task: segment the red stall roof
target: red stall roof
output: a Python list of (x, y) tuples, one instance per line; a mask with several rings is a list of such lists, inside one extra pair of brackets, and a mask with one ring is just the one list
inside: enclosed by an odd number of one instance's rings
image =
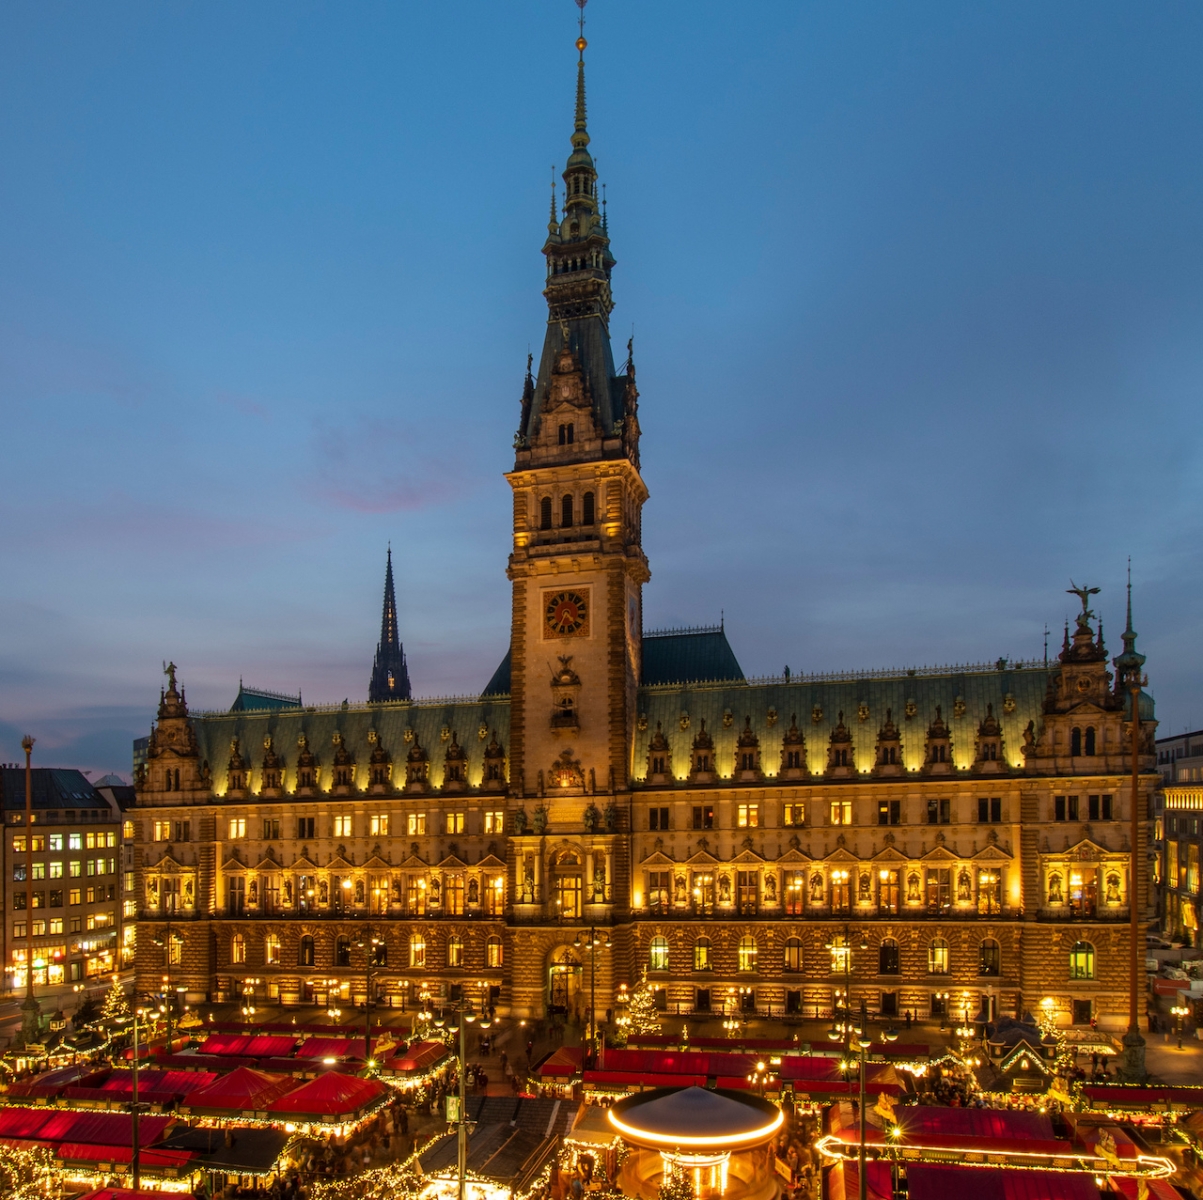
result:
[[(414, 1044), (401, 1056), (387, 1060), (385, 1066), (393, 1071), (415, 1073), (425, 1070), (441, 1060), (448, 1052), (446, 1045), (439, 1041), (423, 1041)], [(576, 1052), (579, 1059), (579, 1048)]]
[(44, 1073), (32, 1079), (19, 1081), (11, 1085), (7, 1093), (8, 1097), (55, 1097), (67, 1086), (95, 1087), (99, 1085), (109, 1073), (109, 1068), (96, 1068), (90, 1064), (73, 1066)]
[[(78, 1112), (56, 1109), (33, 1110), (10, 1107), (0, 1111), (0, 1137), (51, 1142), (76, 1141), (116, 1146), (132, 1144), (132, 1117), (127, 1113), (91, 1112)], [(142, 1116), (139, 1126), (142, 1145), (151, 1145), (175, 1119), (169, 1116)]]
[(706, 1086), (707, 1076), (671, 1075), (594, 1070), (588, 1070), (583, 1073), (583, 1083), (597, 1087), (631, 1088), (640, 1087), (644, 1088)]
[(977, 1200), (1099, 1200), (1099, 1192), (1090, 1174), (1070, 1172), (1015, 1171), (980, 1168), (949, 1167), (936, 1165), (912, 1165), (906, 1168), (910, 1200), (963, 1200), (969, 1193)]
[[(1166, 1180), (1150, 1178), (1146, 1179), (1150, 1200), (1183, 1200), (1183, 1193)], [(1137, 1200), (1139, 1189), (1139, 1181), (1134, 1177), (1111, 1176), (1111, 1185), (1127, 1200)]]
[(1105, 1084), (1097, 1085), (1087, 1084), (1082, 1086), (1081, 1091), (1094, 1105), (1105, 1107), (1111, 1105), (1121, 1109), (1129, 1107), (1141, 1108), (1161, 1104), (1172, 1104), (1203, 1108), (1203, 1086), (1152, 1086), (1148, 1087), (1119, 1084)]
[(296, 1052), (296, 1058), (315, 1058), (332, 1057), (336, 1058), (345, 1056), (355, 1047), (362, 1047), (362, 1043), (356, 1039), (323, 1037), (310, 1037), (304, 1041)]
[(267, 1108), (273, 1113), (334, 1118), (351, 1115), (372, 1104), (388, 1090), (387, 1085), (375, 1079), (362, 1079), (355, 1076), (327, 1072), (301, 1085), (270, 1104)]
[(270, 1103), (295, 1086), (295, 1081), (291, 1076), (270, 1074), (247, 1067), (240, 1067), (204, 1087), (190, 1093), (187, 1098), (189, 1108), (196, 1109), (230, 1111), (264, 1110)]
[(578, 1046), (566, 1046), (557, 1050), (541, 1063), (536, 1072), (540, 1077), (571, 1077), (581, 1070), (583, 1058), (583, 1049)]
[(246, 1056), (248, 1047), (253, 1039), (246, 1035), (238, 1035), (218, 1034), (207, 1037), (199, 1048), (199, 1052), (203, 1054)]
[[(55, 1152), (61, 1160), (79, 1162), (132, 1162), (132, 1146), (102, 1145), (80, 1142), (63, 1142)], [(152, 1149), (141, 1149), (139, 1157), (142, 1167), (182, 1167), (196, 1155), (191, 1151)]]
[[(849, 1200), (858, 1196), (859, 1188), (858, 1162), (840, 1162), (832, 1168), (827, 1177), (827, 1200)], [(893, 1200), (891, 1163), (873, 1161), (866, 1164), (866, 1189), (868, 1200)]]
[(297, 1038), (292, 1036), (268, 1035), (259, 1035), (251, 1038), (249, 1044), (243, 1053), (248, 1056), (263, 1058), (290, 1056), (297, 1043)]

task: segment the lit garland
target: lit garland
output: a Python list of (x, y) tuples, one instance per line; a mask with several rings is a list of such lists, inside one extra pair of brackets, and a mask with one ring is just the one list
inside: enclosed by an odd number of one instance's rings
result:
[[(1177, 1170), (1170, 1158), (1142, 1154), (1125, 1161), (1124, 1169), (1117, 1169), (1102, 1156), (1075, 1149), (1067, 1144), (1065, 1152), (1006, 1150), (982, 1150), (971, 1142), (955, 1147), (933, 1147), (909, 1139), (903, 1133), (889, 1142), (867, 1145), (866, 1153), (870, 1160), (900, 1158), (904, 1161), (996, 1169), (1052, 1171), (1107, 1176), (1126, 1176), (1150, 1178), (1170, 1178)], [(853, 1161), (859, 1157), (859, 1143), (845, 1141), (837, 1134), (829, 1134), (816, 1141), (815, 1149), (826, 1158)]]
[(0, 1146), (0, 1194), (7, 1200), (41, 1200), (50, 1193), (55, 1174), (56, 1161), (50, 1150), (45, 1148), (21, 1149)]

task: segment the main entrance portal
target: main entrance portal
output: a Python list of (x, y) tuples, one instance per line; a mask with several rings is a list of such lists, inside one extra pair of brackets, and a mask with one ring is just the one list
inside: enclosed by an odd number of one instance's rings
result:
[(566, 947), (553, 952), (548, 971), (548, 994), (547, 1009), (549, 1015), (564, 1016), (579, 1009), (579, 997), (582, 979), (582, 966), (575, 953)]

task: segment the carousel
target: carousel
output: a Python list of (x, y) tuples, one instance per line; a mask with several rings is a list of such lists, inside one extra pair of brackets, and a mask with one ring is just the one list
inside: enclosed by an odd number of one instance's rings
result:
[(661, 1088), (626, 1097), (608, 1110), (608, 1121), (629, 1149), (619, 1172), (618, 1185), (624, 1195), (656, 1200), (660, 1187), (676, 1173), (682, 1171), (692, 1184), (694, 1200), (772, 1200), (778, 1190), (772, 1159), (772, 1143), (783, 1123), (783, 1114), (773, 1103), (750, 1094), (693, 1086), (684, 1088)]

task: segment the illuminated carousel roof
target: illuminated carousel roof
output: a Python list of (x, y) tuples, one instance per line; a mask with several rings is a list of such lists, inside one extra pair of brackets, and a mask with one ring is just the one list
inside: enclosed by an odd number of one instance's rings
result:
[(662, 1088), (627, 1097), (609, 1109), (609, 1121), (624, 1138), (636, 1144), (654, 1148), (686, 1148), (743, 1149), (765, 1143), (778, 1131), (783, 1119), (780, 1110), (773, 1104), (756, 1096), (692, 1086), (685, 1088)]

